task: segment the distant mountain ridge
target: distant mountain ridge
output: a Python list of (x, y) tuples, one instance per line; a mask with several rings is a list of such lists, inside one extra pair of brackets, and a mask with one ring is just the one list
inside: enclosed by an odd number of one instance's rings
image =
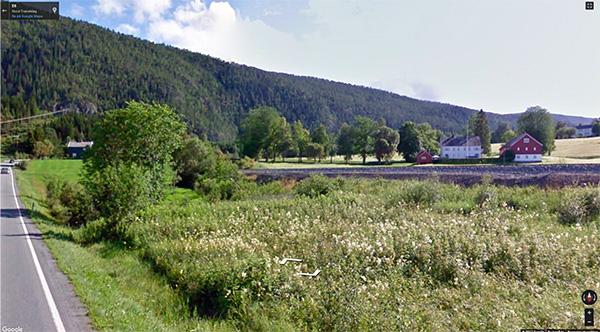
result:
[[(231, 141), (235, 139), (240, 124), (250, 109), (260, 106), (275, 106), (290, 122), (300, 120), (312, 129), (322, 123), (334, 131), (345, 122), (350, 122), (358, 115), (385, 120), (389, 126), (397, 128), (405, 121), (426, 122), (447, 133), (459, 133), (465, 130), (468, 119), (476, 110), (448, 104), (419, 100), (380, 90), (316, 78), (269, 72), (248, 66), (227, 62), (204, 55), (128, 36), (85, 22), (62, 18), (58, 21), (36, 21), (30, 22), (2, 21), (2, 96), (22, 95), (25, 100), (33, 96), (37, 105), (48, 110), (64, 107), (71, 108), (86, 104), (85, 111), (94, 110), (102, 111), (120, 107), (128, 100), (158, 101), (173, 106), (183, 117), (193, 131), (218, 141)], [(501, 120), (514, 124), (518, 115), (504, 115), (489, 113), (488, 117), (492, 130)], [(555, 118), (572, 124), (590, 123), (592, 119), (555, 114)]]

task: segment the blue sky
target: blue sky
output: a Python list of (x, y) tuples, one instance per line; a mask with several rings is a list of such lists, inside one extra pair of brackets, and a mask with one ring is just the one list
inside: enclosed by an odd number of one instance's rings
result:
[(585, 0), (514, 0), (492, 1), (470, 0), (434, 0), (426, 1), (404, 0), (240, 0), (218, 1), (186, 0), (61, 0), (61, 14), (98, 24), (128, 34), (268, 70), (319, 77), (383, 89), (417, 98), (440, 101), (500, 113), (518, 113), (533, 105), (540, 105), (555, 113), (600, 117), (600, 8), (594, 11), (585, 11)]

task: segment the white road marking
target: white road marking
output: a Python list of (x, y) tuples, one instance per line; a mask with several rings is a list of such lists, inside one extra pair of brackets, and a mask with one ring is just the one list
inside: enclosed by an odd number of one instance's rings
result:
[(20, 221), (23, 230), (26, 235), (27, 242), (31, 253), (38, 276), (42, 285), (42, 288), (50, 310), (57, 332), (66, 332), (61, 318), (54, 300), (42, 270), (38, 259), (32, 244), (28, 231), (26, 227), (20, 210), (20, 206), (16, 195), (16, 191), (14, 181), (14, 176), (12, 170), (10, 172), (13, 195), (19, 216)]

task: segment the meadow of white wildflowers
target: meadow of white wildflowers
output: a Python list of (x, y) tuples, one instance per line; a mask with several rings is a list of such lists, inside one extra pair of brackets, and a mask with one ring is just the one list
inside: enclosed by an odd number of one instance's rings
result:
[[(582, 290), (589, 288), (600, 289), (600, 192), (598, 188), (572, 188), (554, 189), (497, 187), (486, 184), (469, 188), (432, 182), (366, 180), (348, 180), (326, 195), (311, 198), (286, 194), (266, 199), (251, 199), (235, 202), (199, 203), (183, 207), (160, 206), (148, 211), (130, 225), (131, 236), (147, 258), (187, 298), (200, 315), (233, 321), (242, 329), (268, 329), (279, 325), (287, 328), (348, 331), (363, 330), (405, 330), (409, 331), (472, 330), (503, 331), (529, 327), (580, 327), (583, 309), (579, 297)], [(564, 212), (576, 205), (580, 222), (563, 221)], [(314, 278), (298, 276), (297, 272), (314, 272), (317, 268), (322, 272)], [(300, 263), (280, 264), (281, 258), (302, 258)]]

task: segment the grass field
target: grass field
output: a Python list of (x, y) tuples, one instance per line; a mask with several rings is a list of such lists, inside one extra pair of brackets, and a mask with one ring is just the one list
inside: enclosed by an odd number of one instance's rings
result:
[[(35, 160), (30, 163), (27, 171), (16, 171), (21, 200), (26, 207), (31, 207), (35, 201), (34, 220), (59, 267), (71, 281), (77, 294), (88, 309), (92, 323), (96, 329), (103, 331), (230, 331), (234, 328), (226, 322), (195, 319), (189, 309), (185, 300), (169, 284), (162, 275), (156, 274), (150, 265), (142, 259), (139, 252), (121, 243), (101, 243), (90, 246), (81, 246), (73, 240), (74, 230), (53, 220), (45, 204), (46, 183), (55, 177), (67, 181), (76, 181), (82, 162), (75, 160)], [(189, 191), (176, 190), (168, 199), (179, 201), (186, 199), (194, 200), (198, 196)]]
[[(506, 331), (529, 327), (581, 328), (581, 290), (600, 287), (600, 220), (566, 224), (559, 221), (566, 211), (585, 211), (586, 196), (599, 198), (598, 188), (567, 188), (559, 190), (497, 187), (485, 184), (467, 188), (433, 182), (370, 180), (324, 180), (319, 185), (329, 191), (327, 195), (314, 197), (297, 196), (287, 185), (278, 194), (210, 204), (190, 191), (177, 190), (164, 202), (149, 209), (128, 224), (129, 243), (99, 243), (84, 248), (71, 240), (75, 231), (52, 221), (42, 208), (36, 220), (60, 266), (74, 283), (77, 292), (89, 309), (95, 326), (101, 330), (255, 330), (262, 331), (323, 330), (346, 331), (378, 330), (425, 331)], [(41, 189), (52, 173), (44, 173), (46, 161), (35, 161), (29, 171), (19, 173), (19, 185), (23, 194), (43, 204)], [(301, 258), (302, 262), (283, 265), (279, 261), (285, 257)], [(311, 272), (321, 270), (315, 278), (298, 276), (297, 272)]]

